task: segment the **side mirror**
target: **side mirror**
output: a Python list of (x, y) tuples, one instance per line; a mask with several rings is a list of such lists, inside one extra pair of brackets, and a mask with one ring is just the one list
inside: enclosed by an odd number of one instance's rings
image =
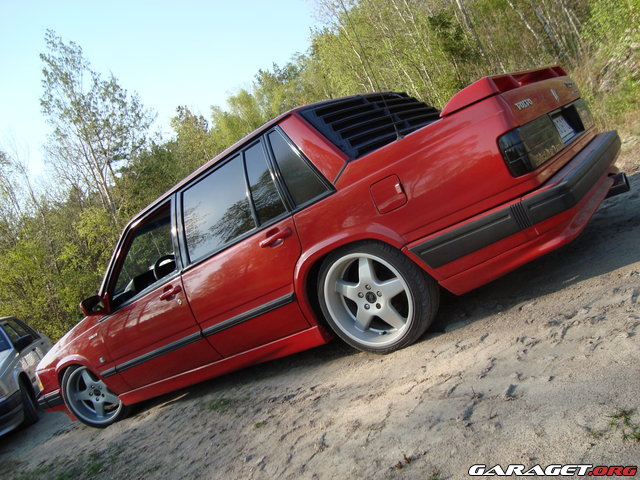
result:
[(14, 343), (14, 348), (15, 346), (16, 350), (21, 351), (28, 347), (34, 340), (33, 335), (29, 334), (18, 338)]
[(105, 315), (109, 313), (106, 305), (102, 298), (98, 295), (94, 295), (85, 299), (80, 302), (79, 306), (81, 310), (85, 316), (101, 315)]

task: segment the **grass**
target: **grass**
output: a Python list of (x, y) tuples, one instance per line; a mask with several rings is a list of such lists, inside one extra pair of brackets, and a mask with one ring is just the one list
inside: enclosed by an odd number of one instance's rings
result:
[(632, 441), (640, 444), (640, 422), (634, 421), (633, 418), (635, 414), (635, 409), (618, 409), (617, 411), (607, 417), (610, 419), (609, 424), (609, 429), (612, 430), (621, 432), (623, 441)]
[(606, 416), (609, 420), (607, 428), (600, 430), (593, 429), (589, 427), (586, 427), (587, 432), (592, 438), (597, 440), (602, 439), (605, 435), (617, 432), (621, 432), (622, 438), (624, 442), (632, 441), (640, 444), (640, 422), (633, 420), (636, 413), (636, 409), (624, 409), (620, 408), (611, 414)]

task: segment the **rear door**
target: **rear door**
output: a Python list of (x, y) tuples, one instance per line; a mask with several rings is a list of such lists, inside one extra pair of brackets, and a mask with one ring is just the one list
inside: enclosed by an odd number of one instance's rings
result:
[(183, 272), (184, 288), (195, 316), (212, 346), (224, 356), (230, 356), (290, 335), (310, 327), (298, 306), (294, 293), (293, 282), (294, 267), (302, 251), (291, 212), (296, 207), (288, 193), (276, 179), (280, 172), (275, 166), (270, 147), (265, 138), (261, 138), (216, 166), (210, 173), (188, 187), (181, 194), (181, 209), (183, 216), (184, 255), (191, 265)]

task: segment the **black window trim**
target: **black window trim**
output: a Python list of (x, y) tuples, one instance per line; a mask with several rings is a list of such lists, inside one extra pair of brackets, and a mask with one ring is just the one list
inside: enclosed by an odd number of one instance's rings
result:
[(254, 223), (255, 227), (249, 231), (251, 231), (260, 227), (260, 223), (258, 213), (256, 209), (254, 200), (251, 192), (251, 188), (248, 175), (247, 166), (247, 162), (245, 152), (250, 148), (259, 143), (260, 142), (251, 142), (247, 147), (240, 152), (242, 167), (243, 177), (245, 185), (245, 195), (248, 200), (251, 213)]

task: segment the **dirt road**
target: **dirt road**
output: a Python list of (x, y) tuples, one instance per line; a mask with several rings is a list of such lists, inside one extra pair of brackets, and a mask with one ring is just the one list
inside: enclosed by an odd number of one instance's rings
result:
[(485, 287), (461, 297), (446, 297), (435, 325), (421, 341), (405, 350), (383, 357), (354, 352), (339, 342), (223, 377), (140, 405), (132, 417), (101, 431), (70, 421), (62, 414), (45, 414), (37, 426), (0, 437), (0, 478), (49, 479), (349, 479), (465, 479), (470, 465), (582, 463), (612, 465), (640, 465), (640, 172), (637, 146), (629, 148), (619, 163), (631, 174), (632, 192), (607, 200), (578, 240)]

